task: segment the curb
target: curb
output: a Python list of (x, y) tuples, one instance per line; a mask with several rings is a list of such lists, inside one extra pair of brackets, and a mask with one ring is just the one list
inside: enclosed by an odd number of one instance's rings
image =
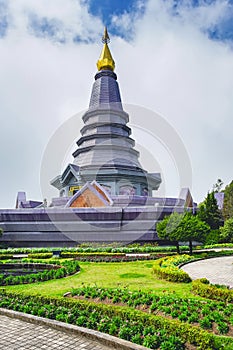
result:
[(7, 317), (15, 318), (19, 319), (23, 321), (46, 326), (61, 331), (68, 333), (76, 334), (80, 336), (80, 335), (90, 339), (95, 340), (101, 343), (114, 349), (125, 350), (149, 350), (146, 347), (132, 343), (128, 341), (97, 331), (73, 325), (58, 321), (44, 318), (16, 311), (0, 308), (0, 315), (9, 316)]

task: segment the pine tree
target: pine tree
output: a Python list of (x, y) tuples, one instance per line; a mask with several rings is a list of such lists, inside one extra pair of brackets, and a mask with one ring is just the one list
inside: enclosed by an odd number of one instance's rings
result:
[(214, 192), (208, 192), (207, 196), (204, 201), (200, 206), (198, 212), (198, 216), (200, 219), (208, 224), (212, 230), (219, 229), (219, 228), (223, 223), (223, 219), (222, 214), (218, 207), (216, 197), (215, 199)]

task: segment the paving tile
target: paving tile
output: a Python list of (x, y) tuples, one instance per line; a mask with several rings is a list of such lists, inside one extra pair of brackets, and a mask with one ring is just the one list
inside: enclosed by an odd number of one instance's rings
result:
[(182, 267), (182, 269), (189, 274), (192, 279), (207, 278), (211, 283), (216, 284), (220, 284), (227, 285), (233, 289), (233, 256), (227, 257), (221, 257), (198, 261), (187, 264)]
[(94, 349), (109, 350), (113, 348), (105, 346), (98, 342), (78, 335), (66, 333), (59, 330), (56, 330), (47, 326), (42, 326), (1, 315), (0, 316), (0, 350), (54, 350), (52, 349), (61, 350), (92, 350)]

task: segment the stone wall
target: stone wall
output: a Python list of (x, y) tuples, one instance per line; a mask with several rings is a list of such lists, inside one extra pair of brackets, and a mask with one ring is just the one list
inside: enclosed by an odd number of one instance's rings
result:
[[(77, 208), (57, 209), (59, 208), (34, 209), (0, 210), (0, 226), (5, 231), (0, 239), (0, 244), (15, 247), (19, 246), (32, 247), (39, 247), (48, 246), (52, 247), (75, 246), (84, 242), (121, 242), (125, 244), (136, 241), (151, 241), (158, 240), (156, 232), (156, 222), (164, 216), (170, 214), (174, 209), (174, 207), (128, 207), (124, 208), (109, 207), (105, 208)], [(183, 213), (183, 207), (177, 207), (176, 211)]]

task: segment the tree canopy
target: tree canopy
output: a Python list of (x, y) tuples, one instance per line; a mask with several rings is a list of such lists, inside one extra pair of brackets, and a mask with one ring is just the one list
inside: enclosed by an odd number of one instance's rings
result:
[(223, 223), (223, 219), (222, 214), (219, 208), (218, 207), (217, 201), (214, 195), (214, 192), (210, 192), (212, 193), (208, 193), (203, 203), (201, 203), (199, 207), (198, 214), (197, 214), (200, 219), (208, 224), (212, 230), (214, 230), (219, 229), (219, 228)]
[(165, 217), (162, 221), (158, 222), (156, 228), (159, 238), (167, 239), (176, 243), (178, 253), (179, 251), (179, 241), (184, 242), (188, 241), (189, 243), (190, 254), (192, 254), (192, 247), (193, 241), (199, 241), (201, 242), (205, 240), (206, 236), (210, 230), (210, 228), (208, 224), (200, 220), (199, 216), (195, 216), (188, 212), (184, 214), (178, 214), (176, 211), (169, 216)]
[(233, 180), (230, 184), (225, 187), (224, 194), (223, 212), (224, 221), (225, 220), (226, 220), (232, 217), (233, 217)]
[(224, 226), (220, 228), (220, 240), (223, 242), (228, 243), (232, 243), (233, 241), (233, 217), (225, 221)]

